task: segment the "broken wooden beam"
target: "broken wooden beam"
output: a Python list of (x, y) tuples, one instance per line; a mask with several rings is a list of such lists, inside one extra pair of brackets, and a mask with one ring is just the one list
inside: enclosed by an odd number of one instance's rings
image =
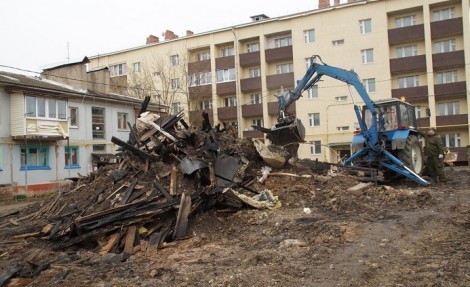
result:
[(133, 253), (134, 248), (134, 244), (136, 236), (136, 226), (130, 226), (125, 237), (125, 244), (124, 249), (121, 255), (121, 261), (123, 262), (127, 260)]

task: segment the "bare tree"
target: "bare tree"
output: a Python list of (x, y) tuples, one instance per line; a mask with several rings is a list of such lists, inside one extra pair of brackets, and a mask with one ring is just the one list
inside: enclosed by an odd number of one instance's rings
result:
[(152, 100), (171, 107), (175, 103), (179, 101), (190, 110), (189, 92), (190, 78), (187, 71), (187, 60), (186, 53), (174, 53), (170, 52), (164, 56), (155, 54), (152, 58), (147, 61), (142, 63), (139, 71), (132, 70), (128, 71), (128, 91), (130, 96), (141, 98), (150, 95)]

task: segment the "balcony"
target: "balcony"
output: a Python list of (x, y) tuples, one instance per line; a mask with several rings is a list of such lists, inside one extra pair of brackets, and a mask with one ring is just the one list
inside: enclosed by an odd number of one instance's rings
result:
[(211, 61), (209, 60), (203, 60), (205, 61), (192, 62), (188, 64), (188, 73), (190, 74), (206, 72), (210, 72), (211, 70)]
[[(460, 114), (458, 115), (438, 116), (436, 116), (436, 123), (438, 127), (443, 126), (451, 126), (460, 125), (466, 127), (468, 124), (468, 114)], [(452, 127), (453, 130), (456, 127)]]
[(460, 82), (441, 84), (434, 85), (434, 92), (436, 99), (436, 100), (451, 99), (462, 98), (466, 98), (466, 82), (462, 81)]
[[(15, 122), (12, 121), (11, 133), (12, 139), (17, 140), (23, 139), (27, 136), (28, 140), (53, 141), (62, 140), (66, 138), (69, 134), (69, 125), (68, 121), (64, 120), (37, 119), (33, 118), (22, 118), (20, 119), (15, 119)], [(21, 127), (26, 129), (21, 129), (21, 131), (17, 128), (21, 126)]]
[(266, 77), (267, 84), (267, 88), (270, 89), (277, 89), (282, 87), (286, 88), (287, 87), (293, 87), (295, 84), (294, 73), (292, 72), (290, 73), (278, 74), (274, 75), (270, 75)]
[(240, 79), (240, 84), (241, 92), (246, 93), (257, 91), (259, 91), (262, 89), (261, 78), (262, 77), (256, 77), (252, 78)]
[(265, 59), (267, 63), (282, 61), (292, 60), (293, 58), (293, 50), (292, 46), (287, 46), (283, 47), (270, 49), (266, 49), (265, 52)]
[(239, 58), (240, 66), (243, 67), (255, 66), (260, 64), (261, 63), (260, 58), (260, 53), (258, 50), (257, 52), (253, 52), (241, 54), (240, 53)]
[(463, 22), (462, 17), (458, 18), (455, 18), (446, 20), (431, 22), (431, 34), (432, 38), (444, 37), (456, 35), (463, 34)]
[(215, 64), (216, 62), (216, 68), (217, 70), (224, 69), (230, 69), (235, 67), (235, 57), (233, 56), (226, 56), (228, 57), (224, 57), (216, 58)]
[(243, 138), (264, 138), (264, 133), (260, 132), (262, 131), (254, 130), (251, 130), (247, 131), (243, 131)]
[(390, 71), (392, 74), (395, 73), (407, 72), (416, 71), (425, 71), (426, 69), (426, 56), (424, 55), (420, 55), (418, 56), (406, 57), (402, 58), (390, 59)]
[(428, 96), (428, 90), (427, 86), (421, 86), (417, 87), (407, 88), (392, 89), (392, 96), (393, 98), (397, 98), (399, 99), (404, 96), (408, 102), (413, 102), (427, 100)]
[(465, 61), (464, 50), (463, 50), (458, 51), (433, 54), (432, 56), (433, 64), (433, 68), (436, 69), (442, 69), (458, 67), (462, 67), (465, 65)]
[(234, 81), (230, 81), (232, 82), (226, 82), (218, 83), (216, 86), (216, 91), (217, 95), (221, 96), (230, 95), (235, 95), (236, 93), (236, 82)]
[[(268, 105), (268, 114), (271, 115), (277, 116), (279, 111), (279, 107), (278, 102), (269, 102)], [(287, 110), (287, 112), (291, 114), (295, 114), (296, 112), (296, 107), (294, 102), (293, 104), (291, 104)]]
[(247, 117), (262, 116), (263, 114), (263, 109), (262, 104), (249, 104), (247, 105), (242, 105), (242, 115), (243, 117)]
[(205, 85), (189, 87), (188, 92), (189, 90), (189, 96), (192, 97), (203, 97), (212, 96), (212, 85), (211, 84)]
[(219, 121), (223, 120), (227, 120), (236, 119), (237, 117), (237, 107), (235, 106), (233, 107), (225, 107), (219, 108), (217, 109), (218, 119)]
[(424, 25), (422, 24), (418, 24), (420, 25), (416, 25), (399, 28), (391, 29), (388, 30), (388, 37), (389, 45), (401, 44), (404, 43), (416, 41), (420, 41), (424, 40)]
[[(445, 130), (453, 130), (461, 128), (466, 130), (467, 129), (468, 121), (468, 114), (459, 114), (459, 115), (437, 116), (436, 117), (436, 124), (440, 131)], [(420, 127), (428, 127), (430, 126), (430, 122), (429, 118), (419, 118), (418, 121)]]

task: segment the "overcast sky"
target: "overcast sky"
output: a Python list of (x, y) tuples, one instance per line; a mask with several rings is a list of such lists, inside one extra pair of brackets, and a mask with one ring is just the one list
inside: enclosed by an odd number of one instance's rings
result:
[(250, 16), (264, 14), (270, 17), (276, 17), (316, 9), (317, 0), (247, 0), (227, 1), (202, 0), (192, 1), (172, 0), (168, 1), (154, 0), (0, 0), (0, 70), (22, 73), (18, 70), (7, 69), (1, 66), (10, 66), (16, 68), (40, 72), (43, 67), (70, 59), (76, 59), (143, 45), (150, 34), (161, 37), (162, 32), (168, 29), (182, 37), (187, 29), (197, 33), (205, 32), (234, 25), (250, 22)]

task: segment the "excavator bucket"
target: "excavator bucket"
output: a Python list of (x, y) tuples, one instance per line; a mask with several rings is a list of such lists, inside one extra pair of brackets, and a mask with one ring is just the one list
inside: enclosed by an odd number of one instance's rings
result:
[(271, 129), (271, 133), (268, 137), (273, 143), (273, 144), (282, 146), (287, 145), (293, 143), (299, 143), (304, 142), (305, 136), (305, 128), (299, 119), (295, 119), (294, 122), (288, 125), (278, 126), (277, 125)]

